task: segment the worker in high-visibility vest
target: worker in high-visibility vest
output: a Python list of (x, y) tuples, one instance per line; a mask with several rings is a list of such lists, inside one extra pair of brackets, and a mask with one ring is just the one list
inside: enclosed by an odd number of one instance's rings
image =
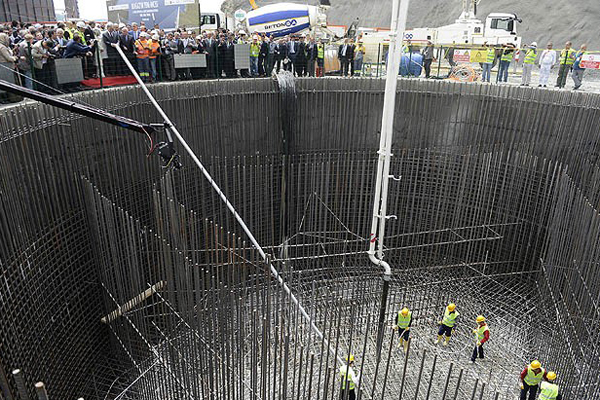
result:
[(487, 46), (486, 55), (486, 62), (482, 64), (482, 82), (491, 82), (491, 71), (493, 67), (496, 55), (496, 51), (493, 45), (488, 45), (486, 41), (483, 46)]
[(323, 39), (320, 39), (317, 45), (317, 63), (316, 76), (319, 77), (324, 77), (325, 67), (324, 63), (325, 59), (325, 46), (322, 40)]
[(439, 323), (439, 329), (437, 339), (435, 344), (439, 344), (442, 340), (442, 338), (445, 334), (445, 340), (443, 343), (444, 346), (447, 346), (450, 340), (450, 338), (455, 329), (457, 321), (459, 314), (454, 303), (451, 303), (446, 307), (443, 318)]
[(521, 86), (529, 86), (531, 79), (531, 73), (536, 61), (537, 55), (537, 42), (532, 42), (525, 54), (524, 61), (523, 59), (522, 79)]
[(150, 63), (149, 59), (150, 51), (150, 43), (148, 40), (149, 35), (145, 32), (141, 32), (139, 39), (135, 43), (135, 52), (137, 60), (139, 74), (141, 78), (144, 82), (148, 82), (150, 78)]
[(565, 45), (565, 49), (561, 51), (559, 59), (559, 71), (556, 84), (556, 87), (561, 88), (565, 87), (568, 74), (573, 65), (575, 61), (576, 52), (571, 48), (572, 44), (569, 40)]
[(498, 82), (508, 82), (508, 74), (511, 61), (512, 62), (515, 50), (514, 46), (511, 44), (507, 44), (503, 46), (503, 47), (497, 79)]
[(158, 77), (157, 57), (161, 54), (160, 39), (159, 34), (152, 35), (152, 40), (149, 44), (149, 59), (152, 79), (153, 83), (157, 81)]
[(559, 386), (553, 382), (556, 380), (556, 373), (551, 371), (547, 373), (547, 381), (542, 381), (540, 384), (540, 394), (538, 398), (540, 400), (562, 400), (562, 395), (559, 390)]
[(410, 328), (412, 324), (412, 312), (407, 308), (405, 307), (399, 311), (396, 318), (396, 323), (393, 329), (397, 330), (400, 338), (399, 342), (398, 347), (403, 347), (405, 352), (409, 351), (408, 350), (408, 343), (410, 332)]
[(250, 45), (250, 73), (252, 77), (258, 76), (258, 59), (260, 52), (261, 44), (257, 35), (255, 35), (251, 44)]
[(340, 399), (343, 400), (356, 400), (356, 386), (358, 385), (360, 376), (355, 373), (353, 368), (355, 359), (354, 360), (354, 355), (350, 354), (346, 359), (348, 365), (344, 365), (339, 368), (339, 373), (341, 382)]
[(520, 376), (521, 382), (521, 389), (520, 400), (527, 400), (527, 395), (529, 392), (529, 400), (535, 400), (540, 384), (542, 380), (547, 378), (547, 374), (545, 369), (541, 367), (541, 363), (537, 360), (535, 360), (522, 371)]
[(478, 355), (480, 359), (483, 359), (484, 357), (483, 345), (489, 340), (490, 335), (489, 328), (487, 324), (484, 316), (480, 315), (475, 319), (478, 325), (472, 332), (475, 334), (476, 344), (471, 357), (471, 362), (474, 363)]

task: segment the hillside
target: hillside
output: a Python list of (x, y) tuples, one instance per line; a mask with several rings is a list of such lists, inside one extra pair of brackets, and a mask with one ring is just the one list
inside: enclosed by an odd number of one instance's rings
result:
[[(555, 47), (562, 47), (565, 41), (572, 40), (576, 47), (586, 41), (590, 48), (600, 50), (600, 38), (597, 24), (600, 17), (600, 1), (576, 0), (559, 2), (550, 0), (483, 0), (478, 8), (478, 15), (482, 20), (491, 12), (514, 12), (524, 21), (517, 28), (525, 43), (536, 41), (541, 45), (553, 40)], [(328, 16), (329, 23), (336, 25), (348, 25), (358, 17), (361, 26), (374, 27), (389, 27), (392, 0), (332, 0)], [(434, 27), (450, 24), (461, 14), (462, 0), (438, 0), (418, 1), (412, 0), (408, 20), (408, 27)], [(223, 7), (240, 8), (247, 10), (251, 8), (247, 0), (226, 0)], [(281, 2), (273, 0), (256, 0), (258, 6)], [(318, 0), (294, 1), (297, 3), (318, 4)]]

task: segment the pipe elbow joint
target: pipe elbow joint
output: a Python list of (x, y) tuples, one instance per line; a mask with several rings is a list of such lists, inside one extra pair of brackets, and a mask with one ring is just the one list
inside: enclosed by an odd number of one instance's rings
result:
[(392, 277), (391, 269), (390, 265), (386, 262), (377, 258), (376, 257), (374, 252), (370, 251), (368, 252), (369, 256), (369, 259), (375, 264), (384, 268), (384, 272), (383, 279), (385, 281), (391, 281), (391, 275)]

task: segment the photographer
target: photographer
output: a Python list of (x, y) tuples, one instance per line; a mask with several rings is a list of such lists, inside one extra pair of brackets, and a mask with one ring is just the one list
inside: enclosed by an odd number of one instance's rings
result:
[(47, 87), (51, 85), (48, 67), (46, 65), (51, 57), (49, 50), (54, 47), (54, 42), (50, 40), (41, 40), (32, 45), (31, 55), (33, 60), (34, 74), (36, 81), (34, 86), (36, 90), (48, 93), (51, 93), (50, 89)]

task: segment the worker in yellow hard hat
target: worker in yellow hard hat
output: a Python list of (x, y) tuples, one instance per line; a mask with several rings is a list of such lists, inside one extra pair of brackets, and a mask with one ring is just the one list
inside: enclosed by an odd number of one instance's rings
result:
[(527, 393), (529, 393), (529, 400), (535, 400), (539, 387), (540, 382), (544, 379), (547, 379), (547, 374), (545, 369), (541, 367), (540, 361), (534, 360), (522, 371), (520, 376), (521, 380), (521, 391), (520, 400), (527, 400)]
[(483, 345), (489, 340), (489, 328), (487, 324), (484, 316), (480, 315), (476, 317), (477, 327), (472, 331), (475, 335), (476, 340), (476, 344), (471, 357), (471, 362), (474, 363), (478, 355), (480, 359), (483, 359), (484, 357)]
[(439, 330), (437, 338), (436, 344), (439, 344), (442, 340), (442, 338), (445, 334), (445, 340), (443, 344), (445, 346), (447, 346), (450, 340), (450, 338), (455, 329), (457, 321), (459, 314), (454, 303), (451, 303), (446, 307), (443, 318), (439, 323)]
[(356, 400), (356, 387), (359, 382), (359, 375), (355, 374), (353, 367), (355, 359), (353, 354), (350, 354), (346, 359), (347, 365), (340, 366), (339, 373), (341, 381), (340, 400)]
[(562, 395), (559, 391), (559, 386), (555, 382), (557, 376), (555, 372), (551, 371), (546, 374), (546, 380), (540, 383), (540, 396), (537, 398), (540, 400), (562, 400)]
[(400, 339), (398, 347), (403, 347), (405, 352), (409, 351), (408, 350), (408, 343), (410, 331), (410, 328), (412, 324), (412, 312), (408, 308), (404, 307), (398, 312), (394, 329), (398, 331)]

